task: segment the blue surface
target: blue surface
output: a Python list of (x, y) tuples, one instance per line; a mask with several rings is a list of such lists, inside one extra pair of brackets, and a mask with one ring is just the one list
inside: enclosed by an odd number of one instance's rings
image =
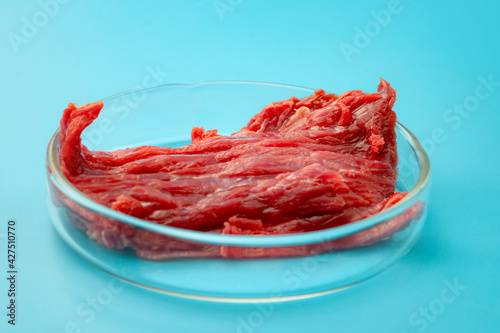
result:
[[(0, 281), (0, 332), (275, 332), (279, 331), (398, 332), (500, 332), (500, 267), (499, 159), (500, 47), (499, 1), (401, 1), (397, 7), (390, 1), (276, 1), (252, 0), (146, 1), (125, 4), (121, 1), (67, 1), (58, 8), (45, 6), (36, 1), (0, 2), (0, 155), (0, 249), (5, 254), (6, 220), (16, 218), (18, 227), (19, 304), (16, 327), (6, 324), (6, 278)], [(428, 220), (419, 242), (411, 252), (392, 268), (375, 278), (347, 290), (322, 297), (267, 306), (210, 303), (165, 296), (120, 283), (82, 260), (63, 243), (48, 220), (44, 164), (45, 148), (67, 102), (86, 103), (115, 93), (153, 83), (191, 83), (210, 80), (251, 80), (284, 83), (341, 92), (352, 89), (374, 91), (381, 75), (399, 91), (396, 109), (400, 121), (409, 127), (427, 146), (433, 165), (433, 191)], [(6, 270), (6, 254), (0, 257), (1, 274)], [(374, 23), (373, 11), (392, 15), (378, 15), (381, 24)], [(29, 29), (34, 20), (42, 27)], [(53, 15), (40, 14), (44, 7)]]

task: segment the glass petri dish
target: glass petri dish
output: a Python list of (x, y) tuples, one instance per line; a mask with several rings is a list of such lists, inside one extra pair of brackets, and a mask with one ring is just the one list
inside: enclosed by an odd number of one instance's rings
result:
[[(290, 300), (320, 295), (345, 288), (365, 280), (383, 271), (408, 252), (419, 237), (426, 218), (430, 183), (430, 161), (422, 146), (408, 129), (398, 122), (396, 128), (399, 159), (397, 190), (409, 192), (405, 198), (390, 208), (376, 215), (350, 224), (324, 230), (297, 234), (270, 236), (248, 236), (226, 235), (187, 230), (160, 225), (126, 215), (94, 202), (76, 189), (62, 174), (57, 162), (59, 128), (49, 142), (47, 153), (48, 207), (54, 227), (67, 244), (88, 262), (116, 277), (136, 285), (172, 295), (215, 301), (240, 302), (267, 302)], [(83, 142), (89, 149), (105, 151), (145, 145), (177, 147), (190, 143), (191, 126), (203, 126), (207, 129), (217, 128), (220, 134), (226, 135), (238, 130), (258, 110), (269, 103), (295, 96), (299, 98), (312, 94), (313, 89), (270, 83), (234, 81), (220, 81), (186, 85), (164, 85), (121, 93), (104, 99), (104, 107), (99, 117), (82, 133)], [(140, 237), (130, 236), (124, 249), (113, 249), (106, 247), (106, 241), (98, 243), (87, 236), (93, 232), (110, 235), (110, 229), (117, 226), (126, 227), (138, 234), (154, 235), (163, 245), (160, 260), (150, 260), (139, 257), (127, 244), (140, 241)], [(385, 238), (372, 244), (350, 248), (354, 240), (370, 239), (370, 234), (388, 231)]]

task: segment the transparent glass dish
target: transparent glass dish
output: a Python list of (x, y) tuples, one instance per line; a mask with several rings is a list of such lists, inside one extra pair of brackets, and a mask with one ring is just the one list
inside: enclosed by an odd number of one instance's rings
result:
[[(369, 218), (350, 224), (324, 230), (298, 234), (267, 236), (249, 236), (225, 235), (187, 230), (159, 225), (114, 211), (89, 199), (75, 188), (62, 174), (57, 161), (59, 128), (49, 143), (47, 154), (48, 194), (48, 207), (53, 224), (66, 243), (87, 261), (112, 275), (131, 283), (157, 291), (180, 296), (219, 301), (245, 302), (282, 301), (320, 295), (347, 287), (367, 279), (383, 271), (408, 252), (420, 235), (426, 217), (430, 182), (430, 164), (428, 156), (414, 135), (398, 122), (396, 127), (399, 158), (399, 173), (397, 190), (410, 192), (405, 198), (391, 208)], [(314, 93), (312, 89), (267, 83), (230, 81), (201, 83), (192, 85), (165, 85), (122, 93), (103, 99), (104, 107), (98, 119), (83, 132), (83, 142), (89, 149), (105, 151), (144, 145), (170, 146), (175, 147), (190, 143), (191, 126), (202, 126), (206, 129), (218, 129), (220, 134), (229, 134), (236, 131), (267, 104), (294, 96), (300, 98)], [(132, 249), (110, 249), (88, 237), (89, 232), (103, 232), (117, 225), (127, 225), (129, 229), (152, 235), (173, 254), (157, 261), (140, 258)], [(364, 239), (374, 231), (389, 230), (386, 238), (370, 245), (348, 248), (353, 239)]]

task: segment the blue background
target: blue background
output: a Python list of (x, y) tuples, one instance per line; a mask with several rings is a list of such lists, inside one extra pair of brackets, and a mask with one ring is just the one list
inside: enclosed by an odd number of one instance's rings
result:
[[(6, 221), (14, 217), (18, 223), (19, 267), (18, 323), (14, 328), (6, 324), (7, 281), (2, 277), (0, 284), (1, 332), (162, 332), (316, 332), (500, 332), (500, 279), (499, 146), (498, 142), (500, 90), (500, 3), (496, 1), (401, 1), (389, 19), (375, 24), (373, 13), (394, 8), (386, 1), (275, 1), (256, 0), (128, 1), (71, 1), (47, 9), (53, 16), (41, 14), (44, 6), (36, 1), (0, 1), (0, 187), (1, 253), (5, 252)], [(219, 304), (170, 297), (130, 286), (112, 285), (112, 301), (92, 314), (79, 315), (77, 309), (114, 282), (111, 277), (83, 261), (63, 243), (50, 223), (46, 207), (45, 148), (68, 102), (82, 104), (140, 86), (149, 69), (160, 69), (162, 83), (192, 83), (211, 80), (250, 80), (276, 82), (341, 92), (352, 89), (375, 90), (381, 75), (399, 91), (395, 109), (401, 122), (409, 127), (426, 145), (433, 164), (432, 197), (428, 219), (421, 238), (411, 252), (385, 273), (347, 290), (317, 298), (273, 305), (273, 309), (259, 309), (253, 304)], [(450, 293), (449, 284), (461, 285), (451, 302), (438, 301)], [(357, 49), (347, 56), (342, 50), (348, 44)], [(213, 3), (226, 4), (225, 11), (218, 13)], [(6, 271), (6, 255), (0, 255), (1, 270)], [(485, 87), (480, 78), (498, 83)], [(364, 39), (356, 34), (367, 29), (369, 33)], [(240, 320), (249, 321), (253, 326), (242, 327)], [(29, 31), (29, 22), (40, 25)], [(433, 308), (426, 317), (422, 310)], [(453, 108), (462, 105), (462, 111)]]

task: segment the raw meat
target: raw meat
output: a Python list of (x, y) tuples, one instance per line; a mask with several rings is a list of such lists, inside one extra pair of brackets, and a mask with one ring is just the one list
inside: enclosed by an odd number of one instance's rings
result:
[[(89, 151), (81, 142), (81, 133), (98, 115), (103, 106), (102, 101), (78, 107), (72, 103), (65, 109), (61, 122), (59, 162), (62, 172), (75, 187), (93, 200), (120, 212), (163, 225), (200, 231), (236, 235), (271, 235), (307, 232), (344, 225), (376, 214), (400, 201), (406, 194), (394, 192), (397, 178), (396, 116), (392, 109), (397, 93), (382, 79), (377, 93), (368, 94), (358, 90), (350, 91), (338, 96), (319, 90), (313, 95), (302, 99), (293, 98), (270, 104), (252, 118), (245, 127), (229, 136), (220, 136), (217, 131), (194, 127), (191, 134), (192, 144), (178, 148), (168, 148), (147, 146), (110, 152)], [(266, 250), (197, 244), (189, 244), (115, 221), (98, 218), (91, 212), (72, 206), (68, 214), (75, 225), (86, 231), (90, 237), (109, 247), (133, 247), (139, 256), (154, 259), (189, 256), (257, 257), (264, 256), (309, 254), (317, 251), (308, 246), (270, 249)], [(365, 245), (384, 239), (405, 226), (418, 215), (421, 207), (413, 207), (405, 216), (325, 245), (323, 251)]]

